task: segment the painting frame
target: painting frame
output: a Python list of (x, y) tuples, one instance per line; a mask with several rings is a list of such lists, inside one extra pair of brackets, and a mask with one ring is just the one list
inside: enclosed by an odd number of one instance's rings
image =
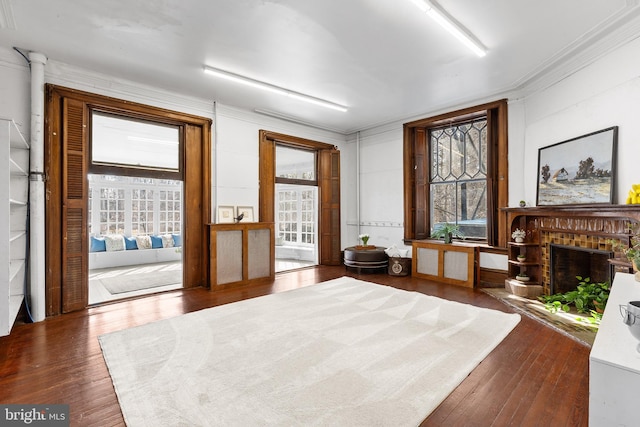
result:
[(536, 206), (592, 205), (605, 204), (610, 205), (614, 203), (616, 184), (616, 169), (618, 126), (613, 126), (550, 145), (538, 149)]
[(253, 206), (237, 206), (236, 209), (236, 217), (238, 217), (242, 214), (245, 214), (244, 215), (241, 221), (244, 222), (255, 222), (254, 217), (254, 210)]
[(233, 206), (218, 206), (218, 223), (234, 223), (235, 221), (235, 207)]

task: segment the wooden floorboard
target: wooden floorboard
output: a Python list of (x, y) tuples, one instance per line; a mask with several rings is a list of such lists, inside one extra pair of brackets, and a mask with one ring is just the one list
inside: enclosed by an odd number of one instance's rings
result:
[[(356, 274), (348, 272), (342, 267), (316, 267), (276, 275), (274, 282), (215, 292), (200, 288), (175, 291), (109, 304), (51, 318), (41, 323), (16, 325), (10, 336), (0, 338), (0, 403), (35, 404), (65, 403), (70, 405), (72, 426), (125, 425), (97, 339), (99, 335), (206, 308), (309, 285), (345, 275), (473, 305), (510, 312), (510, 308), (481, 291), (440, 284), (410, 277), (396, 277), (385, 274)], [(421, 425), (426, 426), (555, 426), (588, 426), (588, 364), (589, 348), (526, 316), (522, 316), (520, 324), (460, 385)]]

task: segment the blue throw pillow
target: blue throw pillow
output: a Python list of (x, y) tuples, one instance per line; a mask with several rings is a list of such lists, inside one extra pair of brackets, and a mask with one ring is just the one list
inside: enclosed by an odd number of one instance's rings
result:
[(182, 244), (182, 238), (180, 234), (172, 234), (173, 239), (174, 243), (174, 247), (180, 247)]
[(161, 248), (163, 248), (162, 237), (160, 236), (156, 236), (152, 235), (151, 238), (152, 245), (152, 249)]
[(90, 245), (90, 252), (99, 252), (106, 251), (106, 245), (104, 237), (97, 237), (91, 236)]
[(138, 248), (137, 243), (135, 237), (126, 237), (125, 235), (125, 249), (128, 250), (137, 250)]

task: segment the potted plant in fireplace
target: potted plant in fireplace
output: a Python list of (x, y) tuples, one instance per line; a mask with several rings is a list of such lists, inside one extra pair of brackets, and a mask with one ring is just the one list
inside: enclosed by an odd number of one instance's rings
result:
[(579, 313), (591, 314), (594, 323), (598, 324), (607, 303), (611, 287), (608, 282), (592, 282), (590, 278), (584, 278), (580, 276), (576, 276), (578, 283), (576, 289), (563, 293), (559, 293), (552, 295), (538, 297), (538, 299), (544, 303), (546, 309), (552, 313), (561, 310), (568, 313), (573, 305)]

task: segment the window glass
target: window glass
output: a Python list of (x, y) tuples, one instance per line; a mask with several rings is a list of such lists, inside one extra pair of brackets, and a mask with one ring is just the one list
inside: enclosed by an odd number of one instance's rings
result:
[(317, 208), (317, 188), (308, 186), (276, 184), (276, 195), (277, 199), (276, 212), (277, 217), (276, 232), (278, 237), (282, 237), (285, 243), (304, 246), (315, 244)]
[(181, 234), (182, 182), (175, 180), (164, 180), (134, 177), (89, 174), (89, 230), (91, 235), (122, 234), (129, 236), (157, 234)]
[(484, 117), (469, 122), (453, 124), (440, 128), (429, 129), (430, 175), (430, 222), (432, 231), (446, 223), (458, 224), (466, 237), (479, 238), (487, 238), (487, 121)]
[(314, 151), (297, 149), (279, 145), (276, 145), (276, 177), (292, 179), (316, 181), (316, 156)]
[(91, 148), (92, 162), (96, 164), (111, 165), (179, 171), (179, 127), (138, 120), (128, 119), (93, 111), (92, 118)]

